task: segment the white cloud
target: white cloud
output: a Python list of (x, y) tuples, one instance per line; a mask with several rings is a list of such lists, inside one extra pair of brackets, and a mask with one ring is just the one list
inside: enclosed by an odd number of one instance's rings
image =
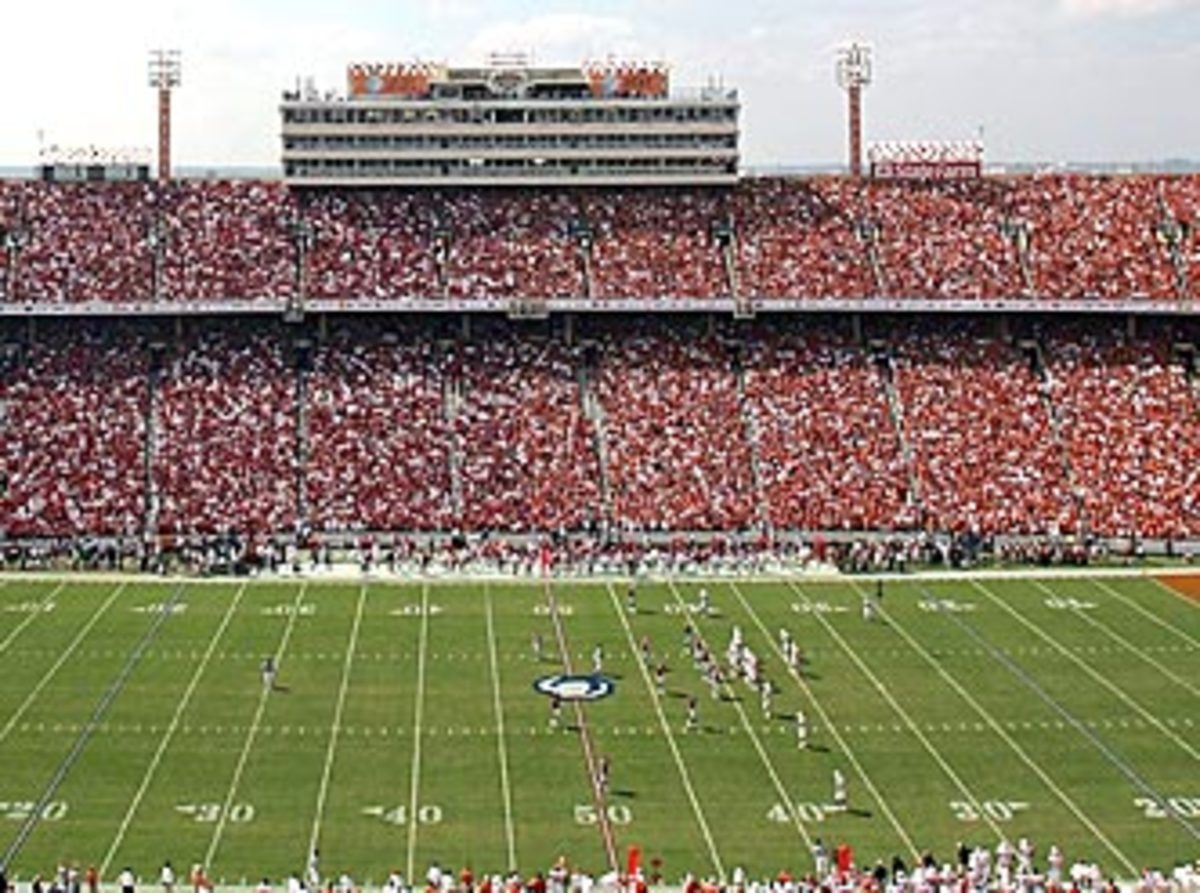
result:
[[(5, 116), (13, 125), (0, 130), (0, 164), (34, 164), (39, 129), (49, 144), (152, 147), (156, 139), (155, 98), (146, 81), (147, 51), (156, 46), (182, 50), (183, 83), (174, 100), (174, 160), (182, 165), (273, 164), (279, 156), (277, 104), (281, 89), (291, 85), (295, 76), (314, 75), (322, 87), (340, 87), (346, 62), (382, 54), (386, 48), (375, 31), (331, 10), (327, 15), (287, 18), (268, 6), (232, 0), (207, 0), (203, 6), (183, 0), (121, 0), (118, 7), (78, 3), (70, 10), (71, 28), (60, 28), (59, 12), (46, 4), (18, 4), (6, 21), (14, 34), (27, 34), (38, 39), (9, 41), (0, 60), (0, 81), (6, 85)], [(30, 85), (27, 72), (37, 72), (36, 87)]]
[(47, 139), (70, 145), (150, 146), (155, 140), (154, 95), (146, 86), (146, 51), (155, 46), (182, 49), (184, 82), (175, 103), (175, 159), (183, 165), (277, 164), (279, 90), (310, 74), (321, 89), (341, 87), (347, 61), (421, 57), (468, 65), (497, 50), (532, 50), (539, 64), (573, 64), (607, 55), (666, 59), (677, 85), (698, 84), (716, 75), (742, 91), (745, 158), (752, 164), (795, 163), (841, 158), (844, 147), (844, 98), (834, 83), (832, 47), (850, 35), (862, 35), (875, 44), (877, 81), (867, 96), (867, 137), (962, 136), (984, 123), (996, 158), (1146, 159), (1193, 154), (1200, 143), (1200, 115), (1161, 84), (1200, 81), (1199, 0), (754, 0), (732, 18), (721, 0), (609, 0), (605, 5), (587, 0), (378, 0), (338, 5), (302, 0), (63, 0), (59, 3), (13, 3), (3, 19), (7, 40), (0, 61), (5, 126), (0, 128), (0, 165), (33, 165), (39, 128)]
[(1080, 17), (1093, 17), (1111, 15), (1130, 17), (1146, 16), (1166, 11), (1170, 9), (1195, 4), (1197, 0), (1060, 0), (1061, 6), (1068, 14)]
[(624, 18), (583, 13), (557, 13), (537, 16), (521, 20), (502, 21), (486, 26), (474, 34), (467, 43), (467, 55), (473, 61), (482, 61), (491, 52), (532, 52), (539, 63), (579, 63), (588, 58), (632, 52), (637, 48), (631, 23)]
[(483, 12), (483, 5), (481, 0), (426, 0), (425, 7), (425, 13), (432, 20), (464, 20), (479, 17)]

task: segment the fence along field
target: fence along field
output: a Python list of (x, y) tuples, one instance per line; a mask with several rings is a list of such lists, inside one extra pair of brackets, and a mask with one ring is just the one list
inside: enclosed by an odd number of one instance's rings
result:
[[(229, 883), (303, 871), (312, 845), (320, 848), (321, 870), (379, 884), (390, 870), (420, 876), (429, 863), (491, 871), (543, 869), (561, 854), (598, 875), (637, 844), (646, 866), (675, 881), (687, 871), (722, 877), (739, 865), (754, 874), (809, 870), (813, 841), (851, 843), (861, 864), (898, 855), (910, 863), (927, 849), (947, 861), (957, 840), (985, 843), (1030, 836), (1042, 858), (1052, 841), (1122, 877), (1200, 855), (1200, 604), (1196, 579), (1090, 578), (911, 580), (888, 583), (877, 619), (864, 620), (861, 605), (875, 590), (868, 583), (709, 582), (706, 614), (697, 583), (642, 582), (630, 612), (623, 584), (554, 582), (556, 615), (575, 672), (590, 672), (597, 645), (612, 694), (580, 705), (589, 748), (570, 703), (553, 730), (550, 701), (533, 683), (565, 671), (542, 583), (249, 582), (193, 583), (9, 577), (0, 591), (0, 842), (12, 877), (48, 873), (61, 861), (97, 865), (108, 879), (127, 864), (149, 879), (167, 858), (178, 868), (198, 862)], [(736, 626), (774, 686), (768, 713), (745, 682), (732, 681), (715, 700), (684, 646), (689, 623), (714, 653), (723, 654)], [(795, 637), (806, 658), (798, 673), (784, 665), (780, 629)], [(830, 780), (835, 769), (846, 776), (850, 809), (836, 809)], [(279, 660), (277, 686), (266, 689), (259, 668), (268, 654)], [(806, 714), (810, 747), (797, 747), (794, 715)], [(601, 758), (611, 766), (606, 790), (592, 784)], [(690, 697), (696, 697), (698, 730), (685, 728)]]

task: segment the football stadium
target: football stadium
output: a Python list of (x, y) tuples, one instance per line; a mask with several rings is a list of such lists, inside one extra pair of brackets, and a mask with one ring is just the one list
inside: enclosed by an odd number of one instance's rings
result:
[(168, 892), (685, 893), (1195, 893), (1200, 890), (1200, 494), (1200, 174), (1157, 171), (997, 170), (980, 140), (863, 142), (863, 101), (873, 77), (873, 47), (855, 41), (832, 60), (848, 123), (844, 169), (803, 175), (748, 170), (741, 153), (743, 94), (725, 83), (680, 84), (664, 61), (608, 59), (553, 67), (510, 52), (477, 64), (351, 61), (333, 91), (304, 80), (278, 94), (277, 176), (182, 176), (171, 164), (172, 96), (182, 83), (179, 54), (154, 51), (148, 74), (158, 98), (157, 153), (47, 150), (27, 175), (0, 181), (0, 893)]

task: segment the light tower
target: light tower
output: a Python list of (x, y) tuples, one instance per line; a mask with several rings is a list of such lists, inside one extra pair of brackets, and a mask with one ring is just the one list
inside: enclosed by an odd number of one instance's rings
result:
[(838, 48), (836, 66), (837, 83), (848, 95), (849, 111), (848, 115), (849, 131), (849, 168), (852, 176), (859, 177), (862, 172), (862, 135), (861, 106), (862, 90), (872, 82), (872, 51), (870, 46), (863, 43), (853, 42)]
[(179, 50), (151, 50), (148, 67), (148, 85), (158, 90), (158, 179), (162, 182), (167, 182), (170, 178), (171, 91), (181, 85), (181, 63)]

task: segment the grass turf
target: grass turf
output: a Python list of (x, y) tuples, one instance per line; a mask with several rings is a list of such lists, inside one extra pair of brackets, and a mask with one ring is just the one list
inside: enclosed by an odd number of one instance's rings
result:
[[(709, 583), (713, 614), (694, 615), (698, 583), (642, 583), (636, 613), (625, 612), (623, 585), (554, 583), (573, 665), (586, 671), (599, 643), (616, 693), (583, 708), (594, 749), (612, 761), (611, 787), (598, 815), (573, 710), (564, 711), (565, 730), (550, 730), (548, 701), (531, 684), (562, 669), (541, 584), (272, 582), (187, 584), (8, 578), (0, 592), (0, 847), (10, 855), (10, 877), (49, 872), (59, 861), (94, 864), (109, 878), (127, 864), (149, 879), (166, 858), (180, 870), (198, 861), (229, 883), (302, 870), (312, 844), (320, 845), (322, 871), (378, 882), (394, 867), (411, 876), (431, 862), (489, 870), (545, 868), (560, 853), (597, 874), (607, 869), (602, 831), (610, 829), (619, 855), (632, 843), (667, 876), (808, 870), (813, 840), (852, 843), (861, 862), (931, 850), (947, 861), (956, 842), (1030, 836), (1043, 852), (1051, 841), (1122, 876), (1200, 855), (1200, 604), (1148, 578), (913, 580), (888, 584), (881, 619), (866, 623), (854, 583)], [(714, 702), (682, 646), (687, 621), (722, 655), (736, 625), (777, 688), (769, 718), (744, 683)], [(783, 627), (800, 642), (808, 659), (803, 676), (787, 673), (776, 646)], [(670, 669), (662, 697), (636, 656), (643, 637)], [(850, 811), (830, 811), (834, 768), (849, 778)], [(278, 689), (265, 692), (258, 666), (272, 652), (281, 655)], [(811, 748), (797, 749), (792, 718), (799, 708), (809, 717)], [(684, 732), (686, 699), (697, 695), (701, 730)], [(534, 661), (529, 640), (536, 631), (547, 644), (543, 662)], [(89, 721), (107, 694), (113, 699), (94, 729)], [(159, 624), (161, 607), (175, 598), (178, 607)]]

